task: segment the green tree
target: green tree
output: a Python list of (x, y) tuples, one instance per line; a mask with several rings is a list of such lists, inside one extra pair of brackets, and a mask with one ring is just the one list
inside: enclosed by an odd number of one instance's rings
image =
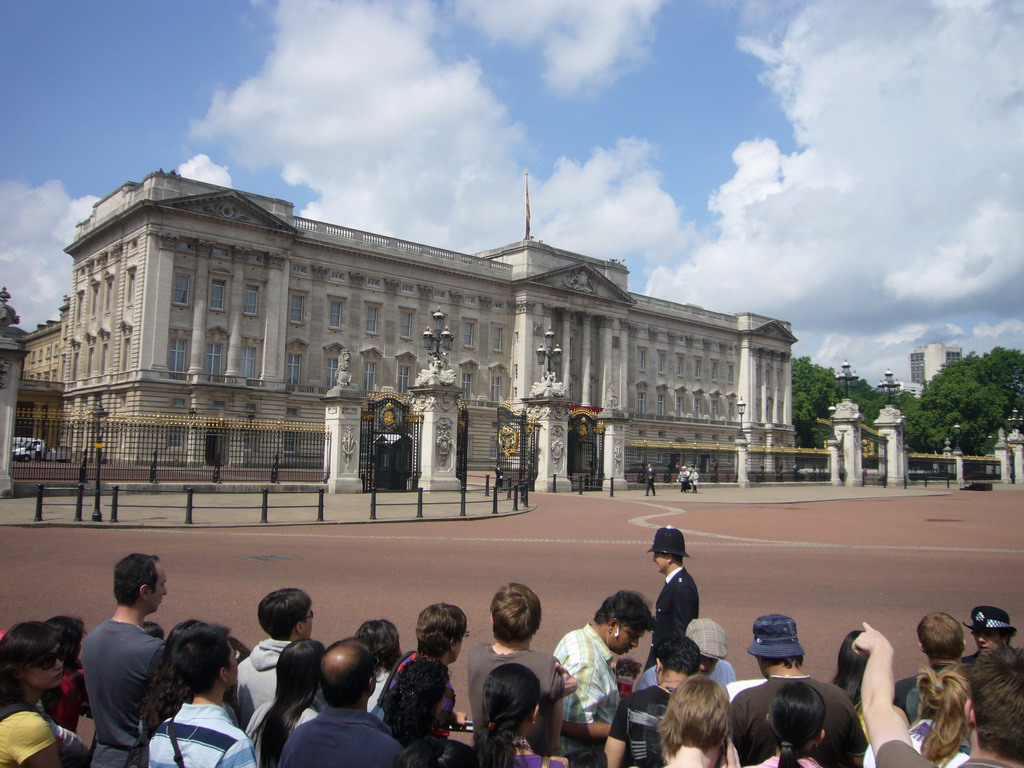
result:
[(988, 438), (1007, 426), (1006, 420), (1013, 408), (1020, 408), (1024, 399), (1024, 355), (1018, 350), (996, 348), (982, 357), (973, 353), (959, 361), (951, 362), (927, 384), (912, 419), (908, 413), (907, 440), (912, 451), (933, 452), (942, 450), (945, 438), (955, 443), (954, 425), (959, 424), (961, 428), (959, 441), (962, 451), (969, 455), (984, 455), (992, 448), (992, 441)]
[(796, 435), (796, 442), (799, 447), (820, 447), (820, 440), (817, 435), (817, 419), (829, 417), (828, 409), (836, 400), (836, 391), (834, 373), (831, 369), (813, 363), (808, 356), (793, 359), (792, 366), (793, 418)]

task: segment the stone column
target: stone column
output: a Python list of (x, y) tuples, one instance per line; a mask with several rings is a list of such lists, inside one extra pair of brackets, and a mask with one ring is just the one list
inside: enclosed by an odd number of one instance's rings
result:
[(537, 491), (551, 492), (555, 490), (553, 476), (561, 476), (566, 474), (567, 449), (566, 441), (568, 433), (567, 425), (568, 417), (568, 401), (563, 395), (524, 398), (528, 416), (535, 424), (537, 431)]
[(625, 447), (627, 428), (629, 420), (621, 410), (609, 410), (606, 405), (605, 414), (597, 421), (604, 429), (603, 459), (604, 463), (603, 470), (605, 478), (614, 480), (624, 491), (626, 487), (625, 472)]
[(1013, 469), (1013, 478), (1016, 483), (1020, 483), (1024, 482), (1024, 435), (1020, 431), (1015, 429), (1006, 439), (1009, 448), (1012, 452), (1010, 459)]
[(958, 448), (953, 451), (955, 463), (956, 473), (956, 479), (960, 485), (964, 485), (964, 463), (962, 450)]
[(361, 411), (363, 402), (354, 386), (332, 388), (321, 400), (325, 407), (325, 422), (330, 440), (328, 462), (329, 476), (327, 486), (328, 493), (362, 493), (362, 481), (359, 476), (359, 463), (361, 428)]
[(520, 300), (515, 303), (515, 313), (513, 333), (518, 335), (518, 340), (514, 345), (514, 353), (512, 359), (512, 389), (510, 393), (510, 399), (516, 399), (520, 400), (529, 395), (530, 383), (534, 379), (535, 352), (538, 345), (533, 333), (535, 302)]
[(233, 264), (233, 271), (230, 283), (230, 289), (228, 301), (229, 313), (229, 335), (227, 357), (226, 376), (238, 376), (240, 372), (240, 353), (242, 337), (241, 333), (244, 296), (244, 289), (245, 273), (244, 260), (236, 254)]
[(845, 398), (838, 404), (833, 418), (834, 430), (843, 458), (845, 473), (845, 480), (841, 483), (849, 488), (861, 482), (861, 430), (860, 425), (864, 419), (857, 404), (849, 398)]
[(750, 487), (748, 472), (748, 442), (745, 437), (741, 435), (735, 439), (737, 468), (737, 487), (746, 488)]
[(193, 287), (193, 294), (192, 329), (190, 355), (189, 374), (203, 373), (204, 367), (205, 345), (207, 320), (206, 315), (209, 277), (208, 272), (210, 251), (208, 246), (197, 246), (196, 253), (196, 264), (195, 283)]
[[(139, 367), (143, 370), (167, 370), (168, 333), (174, 277), (174, 237), (151, 236), (148, 241), (147, 247), (150, 253), (150, 268), (141, 273), (144, 283), (142, 291), (142, 317), (139, 329)], [(81, 377), (82, 361), (79, 360), (79, 377)]]
[(840, 460), (839, 441), (833, 436), (826, 441), (826, 445), (829, 452), (830, 462), (830, 482), (832, 486), (841, 486), (843, 483), (840, 474)]
[(770, 420), (766, 423), (764, 440), (765, 442), (765, 473), (769, 472), (774, 473), (777, 469), (775, 465), (775, 458), (773, 452), (774, 441), (773, 426)]
[(887, 405), (881, 411), (875, 423), (880, 436), (885, 439), (886, 476), (889, 485), (903, 484), (906, 471), (904, 430), (905, 418), (901, 412), (892, 406)]
[[(26, 353), (13, 340), (0, 336), (0, 498), (10, 498), (13, 494), (13, 481), (11, 472), (12, 452), (17, 401), (18, 384), (20, 379), (23, 359)], [(15, 315), (14, 322), (19, 321)]]
[(457, 432), (460, 390), (451, 384), (434, 384), (411, 387), (409, 391), (413, 398), (413, 410), (422, 416), (421, 433), (421, 470), (419, 486), (425, 491), (448, 490), (458, 490), (462, 484), (456, 473)]
[(581, 404), (587, 406), (593, 405), (592, 381), (592, 342), (591, 327), (594, 320), (593, 316), (582, 312), (582, 360), (581, 383)]
[(613, 384), (612, 377), (612, 335), (611, 318), (605, 317), (600, 321), (599, 332), (599, 346), (601, 350), (601, 380), (600, 405), (606, 409), (611, 407), (610, 399), (614, 396), (618, 404), (617, 382)]
[(265, 319), (261, 379), (277, 383), (283, 382), (282, 370), (283, 366), (286, 324), (289, 310), (288, 301), (288, 276), (285, 271), (288, 267), (288, 262), (284, 257), (276, 255), (268, 255), (266, 259), (267, 277), (267, 288), (262, 313)]

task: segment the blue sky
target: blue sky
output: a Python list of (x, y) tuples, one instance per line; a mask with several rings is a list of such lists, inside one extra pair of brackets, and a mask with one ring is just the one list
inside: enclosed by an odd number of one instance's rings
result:
[(835, 367), (846, 357), (872, 382), (889, 366), (906, 378), (908, 348), (936, 340), (983, 352), (996, 345), (1024, 348), (1024, 4), (1005, 0), (520, 0), (513, 4), (486, 0), (286, 0), (152, 3), (47, 1), (0, 3), (0, 127), (0, 276), (27, 328), (53, 315), (71, 277), (63, 247), (96, 198), (159, 168), (290, 200), (302, 215), (472, 253), (522, 237), (522, 172), (530, 170), (534, 236), (554, 245), (594, 256), (625, 259), (631, 270), (631, 289), (722, 311), (752, 311), (789, 320), (801, 341), (795, 351)]

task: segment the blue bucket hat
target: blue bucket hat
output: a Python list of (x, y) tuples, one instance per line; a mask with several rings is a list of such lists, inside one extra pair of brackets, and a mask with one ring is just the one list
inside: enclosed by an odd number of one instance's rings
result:
[(753, 625), (754, 641), (748, 649), (748, 653), (756, 657), (782, 659), (805, 655), (804, 650), (798, 640), (795, 620), (790, 617), (778, 614), (772, 614), (757, 618)]

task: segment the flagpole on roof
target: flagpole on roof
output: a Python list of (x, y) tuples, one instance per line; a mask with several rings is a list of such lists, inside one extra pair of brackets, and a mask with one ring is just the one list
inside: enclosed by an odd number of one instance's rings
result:
[(525, 183), (525, 233), (524, 240), (531, 240), (530, 220), (531, 216), (530, 212), (529, 189), (529, 176), (528, 171), (524, 171)]

